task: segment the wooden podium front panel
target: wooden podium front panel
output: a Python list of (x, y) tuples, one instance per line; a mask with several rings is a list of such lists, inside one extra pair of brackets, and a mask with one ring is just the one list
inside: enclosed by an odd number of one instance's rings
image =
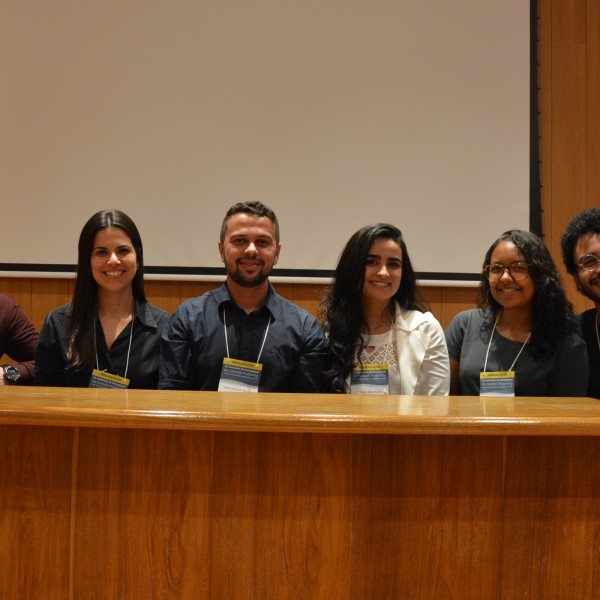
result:
[(0, 597), (4, 600), (31, 598), (142, 598), (262, 600), (395, 598), (436, 599), (592, 598), (597, 596), (600, 568), (600, 476), (596, 462), (600, 452), (599, 437), (292, 433), (11, 426), (0, 426)]
[(75, 597), (146, 597), (255, 599), (336, 598), (493, 598), (500, 588), (503, 437), (446, 436), (340, 435), (288, 433), (177, 432), (81, 429), (75, 552)]
[(356, 546), (353, 553), (352, 573), (356, 573), (352, 598), (404, 598), (487, 599), (496, 598), (500, 586), (498, 565), (501, 549), (497, 541), (501, 538), (502, 471), (503, 438), (462, 436), (453, 437), (369, 436), (357, 441), (355, 448), (356, 462), (354, 472), (356, 477), (354, 521)]
[(213, 502), (211, 513), (211, 598), (279, 598), (350, 598), (351, 584), (353, 481), (352, 458), (354, 438), (349, 436), (298, 434), (215, 433)]
[(210, 519), (211, 455), (212, 433), (120, 429), (80, 429), (75, 518), (74, 563), (74, 598), (112, 599), (117, 598), (209, 598), (209, 549)]
[(74, 430), (70, 428), (18, 427), (1, 425), (0, 430), (0, 596), (2, 600), (61, 598), (69, 598), (70, 575), (72, 468), (73, 438)]
[(502, 583), (503, 598), (575, 598), (588, 599), (600, 597), (600, 469), (598, 464), (600, 453), (600, 438), (561, 437), (509, 438), (508, 444), (503, 512)]

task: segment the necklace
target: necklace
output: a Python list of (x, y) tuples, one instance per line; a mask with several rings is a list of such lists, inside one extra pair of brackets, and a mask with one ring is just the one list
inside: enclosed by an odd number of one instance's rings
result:
[(382, 321), (377, 325), (373, 327), (367, 327), (367, 330), (370, 332), (385, 326), (393, 325), (394, 321), (393, 319), (385, 321)]

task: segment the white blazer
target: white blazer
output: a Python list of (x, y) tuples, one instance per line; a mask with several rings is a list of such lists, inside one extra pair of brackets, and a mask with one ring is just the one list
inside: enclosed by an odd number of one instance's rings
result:
[(402, 395), (448, 395), (450, 387), (450, 371), (448, 353), (443, 329), (431, 312), (422, 313), (415, 310), (404, 310), (396, 302), (394, 331), (398, 355)]

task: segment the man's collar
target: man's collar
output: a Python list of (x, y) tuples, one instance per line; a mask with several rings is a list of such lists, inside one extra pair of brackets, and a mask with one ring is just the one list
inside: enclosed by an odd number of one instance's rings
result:
[[(277, 294), (269, 281), (268, 286), (267, 293), (262, 303), (253, 312), (255, 312), (264, 308), (268, 309), (271, 314), (274, 314), (277, 300)], [(241, 310), (244, 310), (235, 300), (232, 296), (225, 282), (216, 292), (219, 305), (220, 305), (224, 302), (229, 302)]]

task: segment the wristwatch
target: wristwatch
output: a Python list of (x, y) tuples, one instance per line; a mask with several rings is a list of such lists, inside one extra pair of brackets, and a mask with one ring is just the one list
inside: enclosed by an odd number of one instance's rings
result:
[(7, 385), (14, 385), (18, 383), (21, 376), (17, 368), (12, 365), (2, 365), (4, 373), (4, 380)]

